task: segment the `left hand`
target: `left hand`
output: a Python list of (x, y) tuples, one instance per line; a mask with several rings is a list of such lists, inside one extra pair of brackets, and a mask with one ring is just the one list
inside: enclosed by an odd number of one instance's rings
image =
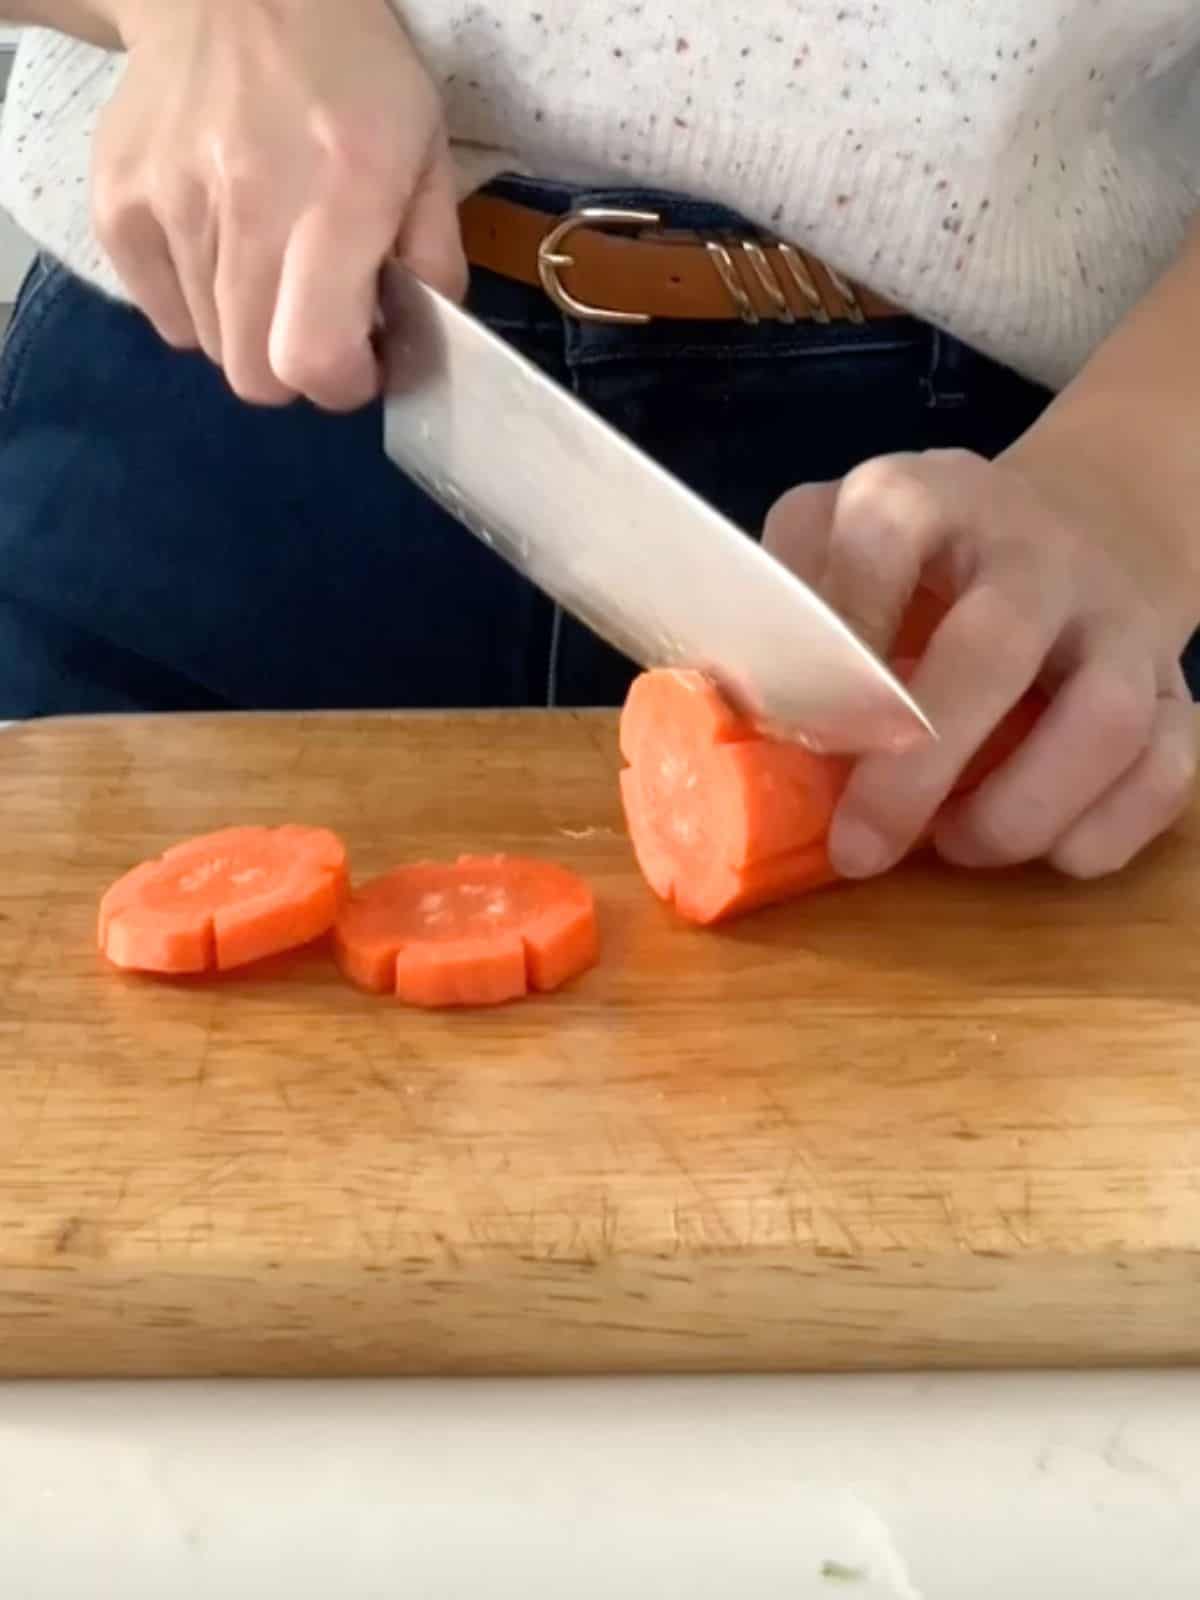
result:
[[(782, 498), (767, 521), (765, 545), (816, 587), (869, 644), (886, 656), (918, 582), (929, 583), (949, 605), (909, 683), (941, 736), (935, 745), (909, 754), (866, 756), (853, 769), (830, 834), (833, 867), (846, 877), (874, 876), (896, 864), (934, 823), (933, 842), (943, 859), (978, 869), (1044, 859), (1067, 875), (1087, 879), (1120, 870), (1179, 818), (1190, 798), (1197, 770), (1198, 722), (1178, 660), (1200, 613), (1193, 582), (1111, 496), (1078, 487), (1037, 459), (1026, 463), (1018, 448), (993, 463), (962, 451), (876, 458), (837, 483), (805, 486)], [(1036, 683), (1049, 693), (1050, 705), (1021, 747), (968, 798), (946, 804), (950, 790), (973, 754), (1015, 703)]]

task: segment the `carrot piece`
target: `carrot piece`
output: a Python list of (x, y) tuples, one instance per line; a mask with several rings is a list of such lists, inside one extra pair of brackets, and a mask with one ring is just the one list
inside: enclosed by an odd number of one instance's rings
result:
[(403, 866), (352, 892), (335, 923), (335, 951), (342, 973), (358, 986), (376, 993), (394, 993), (407, 1004), (429, 1008), (494, 1005), (558, 988), (593, 964), (599, 951), (594, 899), (588, 886), (572, 872), (548, 862), (502, 856), (464, 856), (451, 863), (424, 862)]
[(630, 690), (631, 718), (622, 713), (622, 749), (631, 760), (620, 775), (622, 802), (636, 859), (651, 889), (688, 921), (703, 924), (817, 887), (830, 875), (823, 841), (848, 769), (847, 762), (819, 756), (798, 745), (756, 737), (723, 708), (721, 695), (702, 675), (673, 669), (641, 673)]
[(838, 882), (823, 842), (754, 863), (736, 871), (726, 868), (725, 881), (714, 873), (705, 886), (697, 885), (683, 888), (676, 898), (676, 908), (685, 919), (700, 925), (710, 925), (813, 892)]
[[(827, 833), (852, 765), (848, 759), (818, 755), (796, 744), (754, 735), (727, 710), (723, 716), (718, 691), (700, 675), (672, 669), (641, 673), (630, 690), (628, 724), (623, 710), (621, 748), (627, 763), (620, 775), (621, 800), (635, 857), (648, 886), (686, 921), (709, 925), (837, 882), (826, 848)], [(1044, 708), (1044, 697), (1032, 691), (1008, 714), (968, 764), (953, 791), (958, 798), (977, 786), (1022, 743)], [(906, 660), (895, 667), (901, 678), (910, 674), (915, 663)]]
[(291, 824), (276, 828), (232, 827), (186, 841), (131, 870), (111, 886), (101, 900), (98, 923), (98, 946), (110, 963), (122, 969), (181, 975), (236, 968), (312, 941), (330, 929), (347, 885), (346, 851), (341, 839), (327, 830)]
[[(756, 737), (753, 728), (736, 715), (717, 689), (704, 675), (695, 672), (666, 669), (638, 675), (631, 685), (622, 710), (619, 735), (621, 754), (630, 766), (639, 763), (643, 751), (666, 748), (704, 748)], [(670, 694), (663, 693), (664, 682), (669, 685)]]

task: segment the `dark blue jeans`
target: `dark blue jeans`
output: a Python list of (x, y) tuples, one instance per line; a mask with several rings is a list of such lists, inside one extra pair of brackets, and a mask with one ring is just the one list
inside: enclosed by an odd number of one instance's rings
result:
[[(299, 403), (279, 412), (242, 405), (204, 358), (167, 349), (137, 312), (94, 294), (51, 260), (40, 259), (25, 284), (0, 361), (0, 718), (129, 709), (519, 706), (529, 704), (617, 704), (633, 668), (572, 621), (424, 498), (382, 455), (379, 408), (336, 418)], [(754, 535), (776, 497), (800, 481), (832, 478), (879, 452), (957, 445), (994, 455), (1032, 423), (1049, 396), (913, 319), (838, 326), (584, 325), (562, 318), (542, 293), (477, 272), (470, 303), (489, 324)], [(658, 205), (676, 227), (738, 221), (668, 196), (514, 183), (507, 190), (551, 212), (579, 202)]]

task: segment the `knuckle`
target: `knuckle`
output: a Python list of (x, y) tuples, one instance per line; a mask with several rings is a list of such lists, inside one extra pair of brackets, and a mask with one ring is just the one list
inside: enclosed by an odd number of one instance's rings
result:
[(272, 366), (277, 380), (295, 393), (323, 400), (337, 401), (352, 388), (355, 366), (350, 353), (341, 348), (313, 343), (284, 345), (273, 354)]
[(277, 353), (273, 365), (277, 376), (281, 382), (306, 392), (312, 389), (326, 385), (336, 376), (337, 362), (330, 354), (312, 346), (286, 346)]
[(946, 631), (968, 646), (975, 657), (989, 662), (997, 679), (1026, 677), (1035, 672), (1042, 663), (1048, 643), (1045, 627), (1036, 608), (1023, 606), (1018, 597), (991, 584), (982, 584), (963, 597), (948, 619)]
[(204, 226), (208, 218), (210, 207), (209, 195), (203, 182), (197, 177), (182, 172), (172, 172), (158, 177), (151, 188), (155, 198), (155, 208), (165, 226), (172, 231), (182, 234), (196, 233)]
[(395, 184), (401, 146), (382, 136), (379, 124), (366, 117), (352, 115), (319, 107), (311, 116), (311, 128), (313, 140), (321, 154), (330, 181), (338, 185)]
[(1159, 741), (1148, 754), (1145, 775), (1148, 808), (1154, 816), (1162, 819), (1164, 825), (1171, 823), (1186, 809), (1195, 789), (1198, 767), (1197, 749), (1194, 740), (1163, 739)]
[(220, 203), (223, 214), (236, 225), (250, 227), (261, 220), (271, 203), (271, 187), (264, 174), (253, 164), (234, 164), (223, 170), (220, 186)]
[(890, 540), (925, 546), (935, 541), (945, 526), (945, 514), (941, 503), (929, 485), (902, 459), (883, 457), (861, 464), (845, 478), (839, 498), (836, 527), (841, 536), (856, 541), (865, 537), (873, 540), (883, 536)]
[(1142, 684), (1127, 673), (1105, 666), (1093, 670), (1087, 694), (1087, 714), (1096, 741), (1104, 746), (1113, 761), (1136, 757), (1147, 737), (1153, 716), (1155, 700), (1153, 681), (1148, 672)]
[(108, 249), (120, 245), (136, 223), (142, 210), (130, 190), (118, 182), (98, 180), (93, 189), (92, 205), (93, 223), (99, 241)]
[(929, 459), (944, 472), (965, 475), (975, 476), (987, 470), (989, 465), (983, 456), (965, 447), (948, 447), (929, 452)]

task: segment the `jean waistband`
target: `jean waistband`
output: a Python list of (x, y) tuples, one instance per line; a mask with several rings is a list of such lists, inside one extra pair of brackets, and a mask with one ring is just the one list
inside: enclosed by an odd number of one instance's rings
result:
[(598, 182), (556, 180), (504, 172), (485, 186), (487, 192), (556, 216), (585, 205), (659, 212), (668, 227), (691, 230), (734, 230), (747, 235), (765, 232), (739, 213), (709, 201), (653, 186), (644, 187)]

